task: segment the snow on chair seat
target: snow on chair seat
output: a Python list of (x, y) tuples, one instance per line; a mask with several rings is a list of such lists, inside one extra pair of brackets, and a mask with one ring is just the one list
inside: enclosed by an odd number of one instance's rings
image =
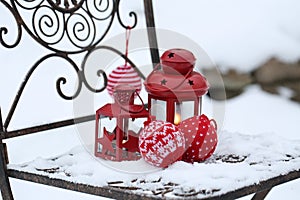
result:
[[(52, 179), (55, 182), (71, 182), (82, 186), (74, 189), (78, 191), (82, 191), (94, 194), (99, 190), (104, 191), (104, 195), (110, 191), (124, 191), (123, 197), (134, 195), (138, 198), (151, 199), (161, 198), (172, 199), (186, 199), (187, 197), (201, 199), (213, 199), (218, 198), (223, 199), (228, 198), (233, 199), (262, 190), (267, 189), (272, 186), (300, 177), (300, 141), (289, 140), (273, 134), (257, 135), (246, 135), (228, 132), (220, 132), (220, 142), (217, 147), (216, 153), (209, 159), (202, 163), (189, 164), (182, 161), (178, 161), (166, 169), (152, 168), (141, 159), (136, 161), (129, 161), (117, 164), (123, 166), (118, 169), (112, 167), (111, 162), (100, 159), (96, 160), (82, 147), (75, 148), (65, 154), (55, 157), (46, 159), (39, 158), (30, 162), (24, 163), (18, 165), (8, 164), (9, 174), (13, 177), (23, 176), (26, 178), (26, 173), (34, 174), (40, 178), (32, 181), (41, 182), (44, 177)], [(139, 166), (141, 173), (124, 173), (119, 169), (125, 169), (138, 168), (135, 166)], [(106, 196), (114, 198), (118, 198), (118, 192)], [(16, 174), (17, 170), (21, 172), (21, 175)], [(63, 183), (59, 187), (66, 188)]]

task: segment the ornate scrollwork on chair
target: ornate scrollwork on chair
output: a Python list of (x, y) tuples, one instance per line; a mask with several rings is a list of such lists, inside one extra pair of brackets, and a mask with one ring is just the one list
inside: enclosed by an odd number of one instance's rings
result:
[[(132, 24), (126, 25), (122, 20), (120, 13), (120, 0), (26, 0), (11, 0), (10, 2), (3, 0), (0, 1), (8, 10), (12, 15), (17, 26), (17, 35), (15, 41), (9, 43), (6, 38), (7, 34), (12, 34), (8, 27), (0, 27), (0, 43), (7, 48), (15, 48), (20, 42), (25, 29), (28, 34), (33, 40), (47, 49), (50, 53), (41, 57), (31, 68), (28, 72), (18, 91), (3, 127), (6, 131), (22, 93), (28, 81), (35, 70), (45, 61), (54, 57), (65, 60), (76, 72), (78, 81), (77, 88), (72, 95), (68, 95), (63, 92), (62, 86), (68, 82), (66, 77), (59, 77), (56, 82), (57, 93), (64, 99), (69, 100), (76, 98), (79, 94), (83, 83), (91, 92), (100, 92), (104, 90), (107, 84), (107, 78), (104, 70), (98, 70), (97, 75), (103, 83), (101, 88), (94, 88), (89, 85), (84, 72), (84, 65), (79, 65), (73, 60), (72, 55), (82, 54), (86, 56), (94, 49), (98, 46), (108, 33), (112, 25), (116, 18), (120, 25), (124, 28), (130, 27), (133, 28), (137, 25), (137, 14), (130, 11), (129, 16), (132, 20)], [(115, 53), (118, 50), (112, 49)], [(123, 59), (128, 59), (122, 55)]]

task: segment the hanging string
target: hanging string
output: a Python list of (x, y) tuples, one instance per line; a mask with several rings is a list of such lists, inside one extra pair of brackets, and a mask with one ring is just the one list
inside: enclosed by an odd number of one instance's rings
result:
[(126, 39), (125, 54), (125, 66), (127, 66), (128, 60), (127, 62), (128, 56), (128, 54), (129, 42), (131, 30), (131, 27), (129, 26), (127, 26), (126, 31), (126, 36), (125, 34), (126, 38), (124, 39)]

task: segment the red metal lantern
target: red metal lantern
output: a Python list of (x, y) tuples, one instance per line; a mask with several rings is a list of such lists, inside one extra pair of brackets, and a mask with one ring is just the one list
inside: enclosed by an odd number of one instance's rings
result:
[[(138, 134), (142, 126), (144, 121), (148, 119), (149, 115), (148, 111), (144, 107), (143, 101), (138, 94), (135, 88), (129, 85), (119, 85), (114, 88), (114, 92), (113, 94), (115, 102), (111, 104), (111, 102), (105, 105), (96, 111), (95, 145), (95, 156), (110, 160), (118, 161), (127, 160), (136, 160), (141, 157), (139, 153), (138, 142)], [(134, 98), (135, 94), (138, 96), (142, 103), (142, 105), (134, 105)], [(140, 118), (140, 125), (134, 127), (131, 124), (139, 120)], [(109, 129), (113, 127), (110, 131)]]
[(148, 93), (148, 107), (151, 115), (155, 116), (157, 120), (164, 120), (173, 123), (177, 125), (183, 120), (193, 116), (200, 115), (201, 113), (202, 96), (208, 92), (209, 85), (205, 77), (203, 77), (200, 73), (193, 71), (196, 59), (190, 51), (183, 49), (170, 49), (163, 53), (161, 57), (161, 69), (157, 68), (153, 70), (151, 74), (147, 78), (144, 83), (146, 89)]

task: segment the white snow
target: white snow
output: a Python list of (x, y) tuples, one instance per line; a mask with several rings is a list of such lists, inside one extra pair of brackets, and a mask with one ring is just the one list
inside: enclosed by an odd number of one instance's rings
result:
[(249, 134), (255, 134), (267, 132), (270, 133), (277, 133), (283, 136), (290, 138), (300, 138), (299, 131), (299, 121), (300, 107), (298, 103), (292, 102), (285, 96), (281, 96), (273, 95), (268, 93), (262, 92), (260, 88), (256, 86), (251, 86), (247, 88), (245, 93), (238, 97), (227, 101), (226, 108), (224, 129), (231, 131), (238, 131), (242, 133)]
[[(143, 160), (114, 163), (118, 168), (109, 167), (106, 163), (111, 161), (96, 159), (82, 147), (75, 148), (69, 152), (56, 158), (46, 159), (37, 158), (33, 161), (19, 165), (9, 164), (9, 168), (45, 175), (54, 178), (58, 178), (77, 183), (81, 183), (99, 186), (105, 186), (108, 182), (123, 181), (122, 186), (137, 187), (141, 189), (135, 192), (150, 191), (163, 186), (163, 184), (172, 183), (178, 184), (175, 188), (174, 192), (184, 191), (193, 188), (197, 190), (205, 190), (207, 191), (220, 190), (212, 194), (217, 195), (259, 182), (300, 168), (300, 140), (295, 140), (287, 139), (274, 133), (269, 133), (253, 135), (247, 135), (224, 131), (220, 132), (219, 143), (216, 151), (214, 155), (204, 163), (198, 163), (190, 164), (180, 161), (177, 162), (165, 169), (154, 168), (149, 172), (149, 166), (145, 165)], [(222, 158), (230, 155), (239, 155), (238, 163), (222, 162)], [(137, 168), (136, 172), (126, 171), (132, 167)], [(42, 170), (52, 170), (55, 172), (50, 174)], [(147, 184), (142, 184), (139, 180), (147, 180)], [(161, 179), (154, 184), (149, 181)], [(173, 191), (167, 195), (174, 198)], [(236, 158), (229, 159), (234, 162)], [(200, 193), (198, 197), (204, 196)], [(122, 171), (117, 169), (123, 169)]]
[[(276, 56), (285, 61), (297, 61), (300, 57), (300, 27), (297, 22), (300, 17), (300, 2), (296, 0), (255, 0), (251, 1), (223, 0), (191, 0), (187, 2), (176, 0), (156, 1), (154, 7), (157, 27), (167, 29), (178, 32), (187, 36), (201, 45), (212, 59), (223, 71), (233, 66), (242, 71), (250, 71), (272, 56)], [(216, 153), (235, 152), (249, 157), (244, 162), (236, 165), (215, 163), (193, 165), (182, 162), (175, 163), (168, 169), (163, 171), (151, 168), (140, 160), (137, 166), (154, 172), (145, 174), (143, 178), (155, 180), (162, 176), (168, 181), (179, 182), (188, 188), (196, 185), (214, 188), (219, 186), (225, 190), (231, 185), (223, 182), (229, 180), (234, 188), (243, 183), (252, 183), (262, 178), (267, 178), (299, 167), (299, 152), (300, 126), (299, 121), (300, 105), (286, 99), (292, 93), (284, 89), (279, 90), (282, 96), (278, 96), (265, 93), (255, 86), (251, 86), (240, 96), (227, 102), (223, 130), (219, 134), (219, 145)], [(80, 148), (74, 148), (82, 143), (74, 128), (65, 128), (61, 130), (51, 131), (6, 141), (8, 148), (11, 163), (25, 163), (31, 160), (35, 160), (27, 166), (26, 170), (43, 173), (35, 169), (53, 168), (62, 167), (63, 171), (54, 175), (64, 178), (65, 172), (73, 175), (80, 182), (87, 182), (97, 185), (102, 185), (108, 180), (115, 180), (119, 179), (130, 180), (140, 175), (114, 171), (110, 167), (117, 164), (100, 165), (88, 154)], [(55, 119), (62, 119), (66, 116), (72, 116), (72, 104), (63, 101), (55, 95), (54, 82), (60, 73), (70, 74), (70, 69), (61, 72), (59, 66), (53, 65), (51, 69), (40, 68), (26, 89), (16, 113), (12, 121), (12, 127), (17, 128)], [(30, 65), (39, 58), (34, 52), (42, 52), (40, 48), (29, 45), (30, 37), (24, 37), (19, 48), (12, 50), (7, 50), (0, 45), (0, 55), (1, 65), (0, 103), (3, 115), (6, 116), (17, 89)], [(76, 200), (89, 199), (94, 200), (103, 198), (44, 186), (10, 178), (15, 199), (69, 199)], [(274, 200), (281, 199), (297, 199), (299, 193), (300, 181), (296, 180), (273, 189), (266, 199)], [(121, 4), (126, 8), (123, 14), (128, 10), (138, 10), (139, 15), (143, 15), (141, 1), (136, 0)], [(187, 176), (172, 176), (182, 171), (191, 173), (196, 172), (202, 179), (192, 179)], [(10, 23), (9, 19), (2, 16), (8, 12), (0, 5), (1, 24), (4, 19)], [(278, 161), (286, 158), (287, 154), (298, 157), (288, 163)], [(77, 159), (71, 158), (66, 154), (71, 148)], [(45, 159), (63, 155), (54, 162)], [(121, 30), (113, 28), (112, 35), (118, 34)], [(133, 167), (131, 162), (124, 162), (126, 168)], [(145, 27), (142, 19), (138, 27)], [(259, 162), (250, 166), (249, 162)], [(102, 178), (104, 173), (108, 179)], [(41, 110), (33, 113), (32, 110)], [(72, 76), (67, 80), (73, 80)], [(249, 196), (242, 199), (250, 199)]]

